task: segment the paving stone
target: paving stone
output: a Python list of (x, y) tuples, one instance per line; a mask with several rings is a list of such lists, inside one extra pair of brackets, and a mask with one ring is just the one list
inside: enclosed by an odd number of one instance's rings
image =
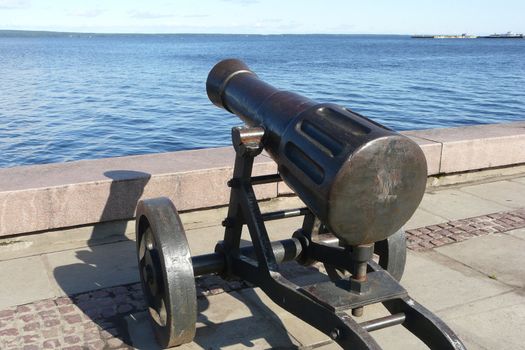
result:
[(80, 250), (76, 250), (59, 252), (48, 254), (49, 265), (56, 283), (56, 288), (59, 293), (70, 295), (102, 288), (120, 285), (139, 281), (136, 263), (136, 247), (134, 242), (128, 241), (87, 248)]
[(507, 207), (516, 208), (520, 208), (525, 207), (525, 184), (518, 184), (512, 181), (499, 181), (497, 182), (487, 183), (475, 185), (461, 187), (461, 191), (474, 195), (481, 198), (495, 202)]
[(514, 350), (523, 349), (523, 322), (525, 319), (525, 299), (523, 296), (525, 290), (521, 289), (499, 295), (471, 302), (448, 309), (438, 313), (443, 319), (460, 337), (465, 343), (467, 349), (505, 349)]
[(42, 336), (46, 339), (57, 337), (58, 337), (58, 327), (50, 327), (48, 328), (42, 329)]
[(408, 251), (406, 268), (401, 283), (415, 300), (431, 310), (436, 311), (510, 291), (512, 287), (489, 278), (485, 275), (473, 270), (458, 262), (432, 250), (424, 252), (416, 252)]
[(447, 189), (426, 193), (419, 207), (434, 215), (445, 218), (442, 222), (450, 220), (455, 220), (489, 214), (501, 211), (505, 211), (511, 209), (511, 207), (500, 204), (490, 200), (482, 199), (472, 194), (456, 189)]
[(64, 337), (64, 342), (67, 344), (75, 344), (80, 342), (81, 340), (79, 336), (75, 335), (70, 335), (72, 336), (68, 336)]
[(308, 346), (319, 343), (330, 341), (330, 338), (326, 335), (295, 316), (277, 305), (259, 288), (241, 290), (240, 293), (247, 302), (251, 305), (250, 308), (256, 308), (273, 319), (285, 329), (287, 330), (291, 337), (297, 341), (303, 346)]
[(16, 305), (20, 305), (39, 300), (50, 298), (55, 296), (46, 273), (46, 269), (41, 258), (37, 257), (29, 257), (11, 260), (0, 261), (0, 281), (9, 281), (9, 283), (2, 283), (2, 288), (0, 288), (0, 310), (9, 306)]
[(79, 314), (75, 314), (73, 315), (65, 315), (64, 318), (65, 319), (67, 323), (71, 324), (75, 324), (80, 323), (82, 322), (82, 318)]
[(104, 350), (106, 344), (104, 341), (100, 340), (95, 340), (95, 341), (87, 343), (87, 348), (90, 350)]
[(18, 317), (24, 322), (27, 323), (35, 320), (36, 316), (35, 314), (18, 314), (17, 312)]
[(60, 344), (60, 341), (57, 339), (48, 339), (43, 342), (43, 348), (48, 349), (54, 349), (59, 348)]
[(23, 330), (26, 332), (34, 331), (39, 329), (41, 328), (41, 324), (38, 322), (31, 322), (33, 323), (28, 323), (23, 326)]
[(507, 284), (520, 287), (525, 287), (525, 265), (523, 261), (525, 249), (525, 241), (510, 235), (502, 234), (492, 234), (469, 240), (469, 241), (442, 247), (436, 249), (439, 253), (458, 261), (492, 278)]
[(39, 335), (35, 334), (27, 334), (29, 335), (25, 335), (21, 338), (23, 338), (23, 343), (25, 344), (32, 343), (36, 342), (39, 338)]
[[(240, 294), (236, 292), (215, 295), (204, 298), (199, 298), (199, 314), (197, 322), (197, 333), (193, 343), (183, 345), (178, 349), (206, 349), (213, 348), (244, 349), (248, 347), (255, 349), (280, 348), (295, 348), (298, 344), (287, 333), (284, 329), (267, 314), (261, 312), (259, 308), (253, 306)], [(149, 325), (146, 313), (142, 312), (127, 318), (128, 322), (128, 329), (133, 345), (138, 348), (158, 349)]]
[(518, 238), (521, 239), (525, 240), (525, 229), (516, 229), (518, 230), (514, 230), (506, 232), (506, 234), (508, 234)]
[(19, 334), (19, 333), (18, 329), (14, 328), (6, 328), (8, 329), (4, 329), (0, 330), (0, 336), (3, 337), (14, 336), (18, 336)]
[(68, 305), (72, 304), (72, 300), (68, 297), (60, 297), (56, 299), (55, 302), (58, 305)]
[(73, 305), (68, 305), (59, 307), (58, 308), (60, 314), (65, 314), (73, 312), (74, 312), (78, 309)]
[(60, 324), (60, 320), (58, 319), (52, 319), (48, 320), (45, 320), (44, 323), (44, 327), (48, 328), (51, 327), (56, 326)]
[(433, 225), (447, 221), (447, 218), (431, 213), (427, 211), (420, 207), (419, 207), (414, 214), (408, 221), (404, 226), (405, 230), (410, 229), (418, 228), (426, 226)]
[[(44, 341), (61, 340), (60, 346), (88, 349), (105, 348), (129, 348), (128, 340), (122, 336), (129, 333), (136, 348), (156, 348), (145, 312), (142, 291), (137, 279), (126, 279), (132, 284), (122, 285), (119, 274), (126, 274), (133, 269), (136, 274), (135, 243), (128, 241), (66, 252), (48, 254), (52, 275), (61, 277), (61, 283), (54, 287), (63, 295), (64, 290), (79, 283), (81, 294), (68, 297), (48, 298), (29, 304), (0, 309), (0, 332), (7, 332), (0, 339), (0, 349), (21, 349), (25, 345), (37, 344), (44, 349)], [(502, 271), (489, 278), (487, 273), (480, 273), (460, 262), (440, 253), (441, 249), (462, 245), (468, 246), (488, 237), (525, 242), (525, 229), (508, 231), (525, 224), (525, 210), (496, 212), (493, 206), (491, 215), (463, 219), (459, 217), (453, 223), (443, 219), (428, 222), (427, 227), (414, 227), (407, 240), (419, 247), (445, 245), (433, 251), (417, 253), (410, 252), (407, 268), (403, 283), (414, 298), (433, 311), (437, 310), (449, 322), (457, 322), (460, 335), (475, 336), (466, 319), (451, 313), (455, 309), (462, 310), (463, 305), (479, 305), (489, 313), (492, 306), (481, 303), (513, 292), (519, 285), (500, 278), (506, 274), (525, 280), (518, 271)], [(247, 289), (247, 284), (239, 282), (227, 282), (211, 277), (197, 283), (204, 297), (199, 297), (198, 337), (193, 343), (184, 345), (181, 349), (195, 349), (225, 347), (237, 349), (254, 348), (309, 346), (328, 348), (335, 345), (326, 336), (272, 303), (259, 289)], [(416, 349), (418, 345), (403, 334), (403, 327), (394, 327), (391, 334), (384, 330), (373, 333), (385, 349)], [(223, 230), (220, 226), (197, 229), (191, 236), (194, 241), (205, 241), (211, 248), (197, 242), (197, 251), (212, 252), (216, 239), (222, 239)], [(288, 238), (301, 223), (300, 218), (283, 222), (270, 222), (272, 239)], [(299, 284), (310, 283), (315, 274), (291, 266), (283, 267), (283, 273)], [(524, 318), (516, 305), (499, 305), (502, 320), (506, 317), (514, 321)], [(474, 348), (485, 348), (488, 341), (477, 343), (468, 338), (467, 344)], [(517, 246), (515, 251), (511, 248), (511, 258), (524, 248)], [(489, 322), (487, 315), (479, 315), (479, 322)], [(248, 236), (244, 233), (242, 245), (250, 244)], [(488, 248), (483, 244), (478, 249), (485, 253)], [(67, 338), (72, 344), (64, 343), (65, 337), (76, 337), (81, 339)], [(486, 333), (497, 339), (496, 332)], [(500, 251), (494, 256), (508, 256)], [(504, 270), (509, 264), (500, 264), (500, 268)], [(504, 231), (503, 236), (494, 233), (500, 230)], [(124, 319), (127, 325), (127, 331), (122, 324)], [(419, 212), (433, 216), (424, 210)], [(454, 240), (464, 242), (450, 244)], [(22, 344), (26, 339), (31, 344)], [(511, 350), (514, 343), (509, 342)]]
[(117, 348), (123, 345), (123, 341), (120, 339), (116, 338), (112, 338), (107, 341), (107, 345), (111, 348)]
[[(237, 292), (212, 296), (199, 300), (199, 308), (200, 312), (197, 325), (197, 334), (195, 339), (195, 343), (204, 348), (212, 347), (219, 348), (230, 346), (241, 348), (248, 346), (259, 348), (292, 347), (298, 345), (289, 336), (286, 331), (280, 324), (276, 324), (267, 314), (260, 311), (260, 309), (252, 307), (242, 295)], [(243, 329), (243, 335), (239, 334), (238, 330)]]
[(33, 312), (33, 309), (31, 305), (19, 305), (21, 306), (17, 306), (16, 311), (17, 314), (19, 315), (25, 313)]

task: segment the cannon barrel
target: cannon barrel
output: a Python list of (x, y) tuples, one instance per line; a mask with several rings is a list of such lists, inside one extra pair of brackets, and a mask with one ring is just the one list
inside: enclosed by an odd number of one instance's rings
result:
[(425, 156), (419, 146), (408, 138), (337, 104), (321, 103), (291, 92), (279, 90), (263, 81), (241, 61), (234, 59), (220, 61), (209, 73), (206, 86), (208, 96), (214, 104), (237, 115), (249, 126), (259, 126), (265, 128), (264, 147), (277, 164), (280, 175), (308, 207), (344, 244), (351, 245), (367, 244), (382, 240), (394, 233), (411, 217), (421, 201), (426, 185), (427, 169)]

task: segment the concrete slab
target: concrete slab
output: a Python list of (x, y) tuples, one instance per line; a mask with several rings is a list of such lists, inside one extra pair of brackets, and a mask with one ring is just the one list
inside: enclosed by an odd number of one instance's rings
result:
[(474, 238), (467, 241), (455, 244), (443, 246), (435, 249), (440, 253), (444, 255), (476, 270), (491, 278), (512, 286), (521, 287), (525, 287), (525, 265), (523, 261), (525, 249), (525, 241), (509, 235), (503, 234), (493, 234)]
[(467, 186), (461, 187), (461, 191), (477, 196), (484, 199), (496, 202), (507, 207), (516, 208), (520, 208), (525, 207), (525, 184), (517, 183), (513, 181), (498, 181), (489, 183)]
[(524, 342), (523, 333), (523, 323), (525, 319), (525, 305), (524, 290), (520, 289), (507, 293), (458, 306), (441, 312), (440, 315), (454, 331), (458, 333), (468, 349), (523, 349)]
[(507, 234), (508, 234), (518, 238), (521, 239), (525, 240), (525, 229), (516, 229), (518, 230), (514, 230), (506, 232), (504, 233)]
[(382, 350), (395, 350), (399, 349), (410, 350), (419, 350), (428, 349), (428, 347), (420, 340), (402, 326), (398, 325), (393, 327), (372, 332), (373, 337), (379, 344)]
[(0, 281), (2, 281), (2, 286), (0, 289), (0, 310), (10, 306), (24, 304), (38, 300), (50, 298), (55, 296), (44, 265), (44, 261), (39, 257), (28, 257), (18, 259), (0, 262)]
[(294, 194), (293, 190), (285, 183), (283, 182), (279, 182), (277, 186), (278, 186), (278, 195), (287, 195)]
[(518, 177), (520, 178), (515, 178), (510, 181), (517, 182), (523, 184), (525, 184), (525, 177)]
[(489, 200), (480, 198), (472, 194), (464, 192), (458, 189), (445, 189), (426, 193), (419, 207), (434, 215), (446, 218), (446, 221), (478, 216), (508, 210), (512, 208)]
[(507, 180), (512, 181), (515, 179), (523, 178), (525, 171), (525, 165), (515, 165), (511, 167), (504, 167), (484, 169), (479, 171), (462, 172), (450, 174), (439, 174), (436, 176), (429, 176), (427, 183), (427, 191), (431, 190), (434, 188), (449, 186), (453, 186), (457, 187), (461, 185), (466, 185), (478, 183), (487, 183), (489, 182)]
[(303, 346), (312, 346), (332, 341), (329, 337), (274, 303), (261, 289), (257, 288), (253, 289), (247, 289), (240, 292), (244, 299), (250, 304), (250, 308), (257, 308), (271, 317), (277, 322), (283, 325), (290, 335), (295, 339)]
[(136, 259), (135, 255), (136, 251), (135, 242), (131, 241), (126, 241), (98, 246), (87, 247), (79, 250), (71, 250), (47, 254), (46, 256), (49, 263), (49, 268), (57, 295), (67, 295), (94, 290), (106, 287), (122, 285), (139, 281)]
[[(514, 288), (495, 280), (491, 279), (485, 275), (472, 269), (457, 261), (434, 251), (420, 252), (408, 251), (406, 268), (401, 283), (409, 292), (414, 299), (427, 308), (434, 312), (503, 293), (511, 290)], [(473, 240), (468, 240), (467, 244)]]
[(45, 234), (26, 235), (9, 238), (0, 238), (0, 261), (5, 260), (15, 259), (20, 257), (31, 256), (60, 251), (83, 248), (87, 246), (99, 245), (134, 239), (135, 233), (135, 220), (131, 221), (116, 221), (101, 223), (91, 226), (86, 226), (60, 230), (46, 232)]
[(198, 315), (196, 336), (193, 343), (187, 344), (177, 349), (242, 349), (251, 348), (258, 349), (281, 348), (295, 348), (299, 345), (297, 341), (289, 335), (283, 326), (274, 320), (268, 312), (252, 306), (241, 293), (225, 293), (198, 300), (199, 315)]
[[(269, 308), (275, 317), (279, 319), (291, 335), (301, 343), (305, 347), (319, 349), (342, 349), (339, 345), (334, 342), (327, 336), (278, 306), (274, 303), (259, 289), (255, 289), (256, 297), (248, 300), (256, 305)], [(402, 326), (396, 327), (374, 332), (371, 334), (383, 349), (405, 349), (409, 350), (414, 349), (428, 349), (424, 344)], [(362, 322), (379, 317), (389, 315), (388, 311), (380, 304), (366, 307), (365, 312), (365, 316), (361, 318), (354, 318), (358, 322)]]
[(448, 221), (448, 219), (444, 217), (433, 214), (419, 207), (414, 214), (410, 219), (404, 226), (405, 230), (413, 229), (437, 224), (442, 223)]

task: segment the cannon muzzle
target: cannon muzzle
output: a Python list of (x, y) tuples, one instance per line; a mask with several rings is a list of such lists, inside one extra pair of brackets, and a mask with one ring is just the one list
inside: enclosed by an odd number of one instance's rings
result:
[(350, 110), (335, 104), (319, 103), (295, 93), (279, 90), (263, 81), (240, 60), (228, 59), (218, 63), (210, 72), (207, 81), (207, 94), (214, 104), (237, 115), (249, 126), (259, 126), (265, 128), (264, 145), (266, 150), (277, 164), (281, 177), (297, 194), (309, 208), (345, 245), (361, 245), (383, 240), (397, 231), (412, 215), (421, 201), (426, 185), (427, 169), (425, 156), (419, 146), (408, 138)]

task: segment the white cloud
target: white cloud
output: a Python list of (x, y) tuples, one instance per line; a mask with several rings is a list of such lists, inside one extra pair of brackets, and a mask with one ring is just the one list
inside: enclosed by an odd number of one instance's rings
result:
[(174, 17), (173, 14), (167, 13), (154, 12), (142, 11), (130, 11), (130, 16), (133, 18), (146, 19), (154, 19), (165, 18)]
[(31, 0), (0, 0), (0, 9), (21, 9), (30, 7), (31, 3)]
[(260, 2), (259, 0), (221, 0), (224, 2), (228, 2), (240, 5), (251, 5), (256, 4)]
[(104, 10), (100, 9), (83, 9), (79, 10), (75, 10), (68, 13), (72, 16), (85, 17), (91, 17), (89, 18), (97, 17), (103, 13), (104, 13)]

